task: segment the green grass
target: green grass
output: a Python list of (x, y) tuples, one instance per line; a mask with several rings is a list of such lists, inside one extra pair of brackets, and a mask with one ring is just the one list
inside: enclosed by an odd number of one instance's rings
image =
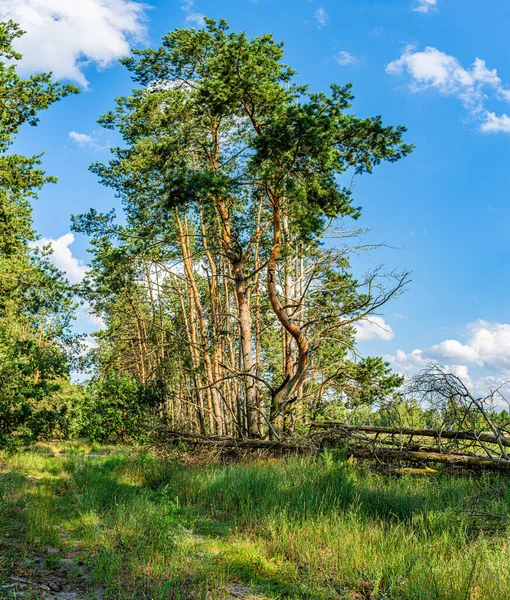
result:
[(510, 595), (510, 562), (508, 520), (510, 516), (510, 479), (495, 476), (471, 477), (440, 475), (392, 477), (374, 473), (352, 463), (326, 457), (218, 465), (208, 464), (185, 465), (144, 454), (109, 448), (102, 458), (49, 457), (39, 448), (9, 456), (0, 454), (0, 582), (8, 582), (21, 560), (44, 556), (46, 570), (61, 568), (61, 561), (72, 558), (78, 571), (82, 562), (90, 571), (89, 585), (101, 584), (106, 599), (227, 599), (237, 585), (249, 598), (335, 600), (339, 598), (447, 600), (507, 600)]

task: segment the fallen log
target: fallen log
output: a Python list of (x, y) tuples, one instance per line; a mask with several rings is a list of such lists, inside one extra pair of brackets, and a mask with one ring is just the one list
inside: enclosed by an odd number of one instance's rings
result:
[(483, 455), (471, 452), (467, 449), (463, 450), (446, 446), (443, 448), (436, 446), (428, 446), (424, 444), (409, 442), (398, 443), (387, 439), (383, 440), (379, 439), (375, 440), (371, 438), (364, 440), (355, 437), (352, 442), (354, 445), (366, 442), (367, 447), (371, 447), (375, 450), (381, 446), (392, 446), (393, 448), (408, 451), (431, 452), (436, 452), (442, 454), (446, 454), (466, 456), (488, 456), (485, 454)]
[(198, 434), (180, 432), (168, 430), (162, 432), (162, 439), (160, 441), (176, 443), (180, 441), (195, 446), (205, 446), (219, 448), (266, 450), (274, 450), (286, 452), (302, 452), (319, 451), (319, 447), (314, 444), (312, 440), (306, 439), (294, 442), (253, 439), (237, 438), (218, 436), (206, 436)]
[(503, 446), (510, 447), (510, 437), (501, 435), (497, 436), (486, 432), (464, 431), (440, 430), (425, 428), (420, 429), (408, 428), (399, 428), (375, 426), (363, 426), (349, 425), (337, 422), (327, 422), (323, 423), (312, 423), (311, 429), (336, 429), (340, 431), (351, 432), (360, 432), (380, 434), (401, 435), (409, 435), (419, 437), (432, 437), (437, 439), (460, 440), (465, 440), (497, 444), (501, 442)]
[(363, 446), (349, 448), (353, 455), (358, 458), (370, 458), (382, 461), (386, 459), (393, 461), (400, 461), (424, 463), (431, 462), (459, 466), (467, 466), (499, 470), (510, 471), (510, 461), (502, 459), (478, 455), (446, 454), (437, 452), (425, 451), (411, 451), (398, 449), (380, 448), (375, 449)]
[[(449, 448), (442, 449), (424, 445), (415, 440), (402, 443), (388, 439), (376, 439), (372, 437), (355, 435), (361, 432), (365, 434), (370, 433), (394, 434), (399, 433), (420, 437), (423, 432), (427, 433), (423, 437), (442, 438), (436, 430), (418, 430), (414, 429), (396, 430), (392, 428), (365, 426), (358, 427), (339, 424), (332, 426), (328, 424), (318, 424), (327, 426), (322, 428), (331, 430), (347, 443), (348, 452), (356, 458), (376, 460), (381, 463), (419, 463), (423, 465), (430, 463), (510, 472), (510, 460), (496, 456), (492, 456), (490, 452), (485, 455)], [(183, 443), (190, 448), (206, 447), (221, 450), (264, 450), (281, 454), (318, 454), (323, 450), (325, 437), (307, 437), (292, 441), (286, 440), (280, 441), (238, 438), (219, 436), (210, 436), (162, 429), (158, 432), (157, 440), (154, 445), (165, 445)], [(451, 434), (449, 430), (447, 439), (452, 439)], [(472, 441), (471, 438), (460, 438)]]

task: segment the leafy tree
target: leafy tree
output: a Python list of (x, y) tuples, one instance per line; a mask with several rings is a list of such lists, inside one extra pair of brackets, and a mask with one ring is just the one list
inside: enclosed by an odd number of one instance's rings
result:
[(32, 227), (31, 202), (37, 195), (37, 190), (55, 178), (47, 176), (41, 168), (41, 155), (28, 157), (8, 152), (21, 126), (25, 123), (35, 126), (38, 121), (38, 112), (77, 90), (74, 86), (65, 86), (52, 82), (50, 74), (41, 74), (24, 79), (18, 75), (15, 62), (22, 57), (12, 47), (13, 41), (23, 33), (11, 21), (0, 23), (0, 76), (0, 374), (3, 384), (0, 393), (0, 445), (5, 444), (15, 431), (22, 432), (24, 437), (31, 437), (38, 428), (30, 429), (27, 424), (37, 411), (37, 405), (60, 388), (60, 381), (68, 378), (69, 366), (66, 349), (72, 346), (69, 327), (74, 307), (69, 284), (48, 260), (48, 252), (38, 253), (30, 245), (37, 237)]
[(161, 389), (157, 386), (143, 385), (137, 377), (126, 374), (118, 375), (111, 371), (105, 378), (93, 380), (85, 387), (82, 400), (79, 407), (79, 414), (74, 414), (72, 420), (79, 436), (95, 441), (106, 442), (128, 443), (146, 439), (148, 426), (152, 424), (154, 413), (153, 409), (159, 406)]

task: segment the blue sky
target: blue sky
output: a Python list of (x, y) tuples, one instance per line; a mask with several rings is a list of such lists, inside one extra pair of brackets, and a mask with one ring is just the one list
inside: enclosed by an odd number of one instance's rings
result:
[[(510, 202), (510, 55), (507, 42), (510, 23), (510, 3), (506, 0), (194, 0), (153, 0), (142, 4), (127, 0), (4, 0), (0, 6), (1, 16), (16, 19), (28, 33), (19, 43), (25, 73), (51, 69), (60, 79), (76, 81), (84, 91), (78, 96), (67, 99), (42, 114), (39, 128), (23, 128), (15, 149), (28, 154), (45, 151), (44, 164), (48, 172), (59, 176), (59, 184), (45, 188), (34, 208), (35, 226), (43, 238), (55, 240), (55, 262), (76, 281), (84, 275), (87, 240), (69, 235), (70, 215), (93, 207), (103, 211), (119, 205), (111, 191), (100, 186), (87, 168), (93, 160), (108, 160), (108, 145), (116, 143), (115, 133), (100, 130), (96, 123), (98, 116), (112, 106), (114, 97), (128, 93), (132, 82), (118, 60), (134, 44), (158, 44), (162, 35), (177, 26), (200, 26), (203, 15), (227, 19), (232, 28), (256, 35), (268, 32), (286, 43), (286, 60), (314, 90), (326, 90), (331, 83), (354, 82), (355, 112), (361, 116), (381, 114), (387, 123), (406, 125), (408, 141), (417, 145), (413, 155), (397, 164), (379, 167), (372, 176), (359, 179), (355, 187), (356, 203), (364, 207), (360, 225), (371, 229), (368, 240), (393, 246), (354, 263), (358, 270), (384, 262), (391, 268), (412, 270), (412, 282), (404, 295), (386, 307), (378, 322), (362, 326), (359, 334), (361, 351), (386, 355), (398, 370), (408, 373), (435, 359), (463, 376), (478, 390), (510, 378)], [(95, 326), (81, 316), (78, 326), (88, 331)]]

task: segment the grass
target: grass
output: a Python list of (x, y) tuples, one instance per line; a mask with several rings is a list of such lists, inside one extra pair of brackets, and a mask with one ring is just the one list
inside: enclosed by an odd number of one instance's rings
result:
[[(11, 455), (0, 455), (0, 586), (14, 576), (48, 578), (53, 572), (80, 582), (81, 598), (136, 599), (202, 599), (219, 600), (223, 598), (310, 599), (508, 600), (510, 585), (510, 561), (508, 527), (510, 512), (510, 479), (493, 475), (478, 477), (440, 475), (392, 477), (368, 471), (361, 466), (326, 455), (320, 458), (261, 461), (226, 465), (208, 464), (186, 465), (135, 451), (94, 448), (100, 458), (82, 458), (74, 446), (68, 446), (65, 457), (47, 456), (48, 448), (37, 448)], [(90, 452), (92, 448), (83, 445), (80, 452)]]

